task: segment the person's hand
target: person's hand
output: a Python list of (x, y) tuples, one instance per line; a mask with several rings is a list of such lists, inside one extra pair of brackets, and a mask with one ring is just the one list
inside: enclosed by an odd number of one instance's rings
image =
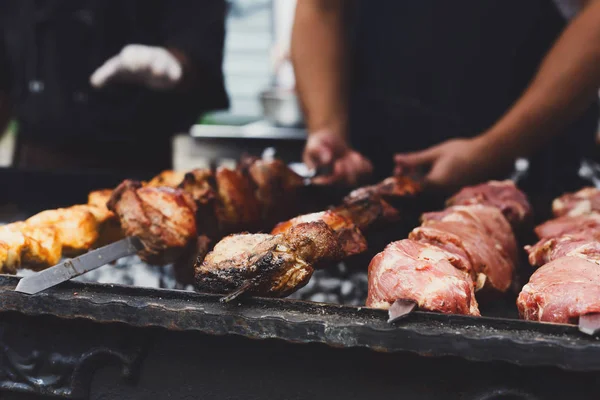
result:
[(321, 185), (338, 184), (354, 186), (372, 174), (373, 168), (371, 162), (359, 153), (349, 147), (345, 139), (340, 135), (336, 134), (330, 130), (322, 130), (310, 134), (305, 147), (303, 158), (306, 165), (310, 168), (327, 167), (331, 167), (331, 175), (319, 176), (313, 179), (313, 183)]
[(418, 170), (429, 170), (425, 177), (425, 183), (430, 189), (442, 191), (452, 191), (466, 185), (489, 179), (491, 175), (498, 167), (493, 155), (483, 139), (476, 138), (472, 139), (453, 139), (419, 152), (404, 154), (396, 154), (394, 159), (396, 167), (394, 173), (399, 175)]
[(99, 88), (114, 82), (123, 82), (139, 84), (154, 89), (164, 90), (173, 88), (181, 81), (183, 73), (183, 67), (176, 57), (166, 49), (159, 47), (154, 47), (135, 44), (124, 46), (120, 53), (108, 60), (93, 73), (90, 78), (90, 82), (94, 87)]

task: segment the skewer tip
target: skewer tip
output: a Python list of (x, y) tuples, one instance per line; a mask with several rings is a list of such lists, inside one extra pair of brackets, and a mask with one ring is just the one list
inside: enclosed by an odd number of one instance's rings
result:
[(594, 336), (600, 332), (600, 313), (592, 313), (580, 316), (578, 326), (579, 330), (583, 333)]
[(390, 307), (388, 311), (388, 323), (392, 323), (401, 319), (407, 316), (414, 311), (416, 307), (416, 303), (414, 301), (405, 299), (397, 299)]

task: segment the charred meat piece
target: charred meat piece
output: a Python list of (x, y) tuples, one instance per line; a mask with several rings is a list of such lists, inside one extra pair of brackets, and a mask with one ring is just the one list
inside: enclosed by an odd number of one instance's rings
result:
[(278, 221), (296, 212), (296, 196), (299, 189), (304, 186), (304, 179), (290, 169), (283, 161), (277, 159), (273, 160), (265, 160), (254, 157), (246, 157), (241, 160), (239, 167), (240, 171), (250, 178), (254, 185), (255, 189), (254, 193), (261, 209), (261, 219), (268, 221)]
[(271, 234), (275, 235), (287, 232), (293, 227), (303, 223), (319, 221), (323, 221), (335, 232), (345, 257), (363, 253), (367, 248), (366, 240), (360, 231), (352, 221), (332, 211), (324, 211), (300, 216), (285, 222), (279, 223), (273, 230)]
[(580, 257), (600, 265), (600, 242), (595, 238), (585, 231), (573, 234), (568, 234), (561, 236), (541, 240), (533, 246), (526, 246), (525, 248), (529, 255), (529, 261), (532, 266), (539, 267), (562, 257)]
[(195, 279), (196, 287), (199, 291), (237, 295), (243, 292), (256, 295), (275, 297), (287, 296), (307, 283), (313, 273), (314, 265), (341, 259), (342, 254), (333, 231), (328, 225), (321, 221), (298, 224), (280, 235), (258, 234), (235, 234), (222, 239), (206, 257), (203, 262), (195, 266)]
[(512, 181), (507, 180), (505, 181), (492, 181), (478, 185), (464, 188), (446, 202), (448, 206), (481, 204), (496, 207), (501, 211), (514, 228), (518, 228), (531, 218), (531, 207), (524, 193), (519, 190)]
[(221, 167), (216, 170), (217, 200), (216, 214), (219, 225), (220, 231), (223, 234), (239, 231), (254, 230), (257, 226), (261, 219), (261, 210), (260, 205), (254, 194), (254, 188), (252, 183), (248, 177), (239, 170), (233, 170)]
[(174, 188), (180, 185), (184, 178), (185, 173), (177, 171), (169, 170), (165, 170), (145, 184), (144, 186), (153, 187), (170, 187)]
[(90, 209), (82, 206), (73, 206), (68, 208), (63, 208), (43, 211), (31, 217), (25, 221), (28, 226), (33, 227), (53, 227), (57, 232), (59, 240), (62, 246), (63, 255), (70, 256), (78, 255), (89, 250), (98, 241), (98, 221)]
[(539, 239), (557, 237), (567, 234), (574, 234), (580, 232), (587, 232), (589, 235), (600, 239), (600, 214), (594, 213), (576, 216), (564, 216), (550, 220), (536, 227), (534, 230)]
[(214, 243), (207, 235), (200, 235), (173, 265), (174, 273), (177, 282), (186, 285), (193, 285), (194, 281), (194, 265), (201, 264), (206, 256), (212, 248)]
[(529, 283), (524, 286), (517, 300), (517, 304), (521, 318), (528, 320), (561, 323), (577, 323), (580, 316), (587, 314), (600, 312), (600, 267), (596, 264), (578, 257), (561, 257), (539, 268), (531, 277)]
[(197, 214), (196, 219), (198, 231), (213, 239), (219, 236), (219, 225), (216, 212), (217, 202), (217, 196), (215, 176), (213, 172), (209, 169), (197, 169), (186, 173), (183, 181), (179, 187), (184, 191), (190, 194), (197, 206)]
[(353, 198), (362, 198), (375, 195), (385, 199), (389, 199), (405, 197), (414, 195), (418, 193), (422, 190), (421, 185), (413, 179), (405, 176), (393, 176), (395, 177), (390, 177), (377, 184), (356, 189), (349, 194), (346, 198), (347, 201)]
[(209, 169), (195, 169), (185, 174), (183, 179), (179, 186), (181, 189), (190, 194), (194, 201), (199, 205), (206, 205), (212, 203), (216, 196), (214, 187), (216, 186), (214, 173)]
[(468, 271), (475, 281), (477, 289), (485, 288), (490, 291), (503, 293), (507, 291), (511, 285), (515, 266), (510, 257), (504, 250), (501, 244), (493, 237), (488, 235), (483, 231), (472, 225), (453, 221), (432, 221), (428, 224), (417, 228), (410, 233), (409, 238), (419, 242), (439, 247), (449, 253), (453, 254), (457, 257), (453, 262), (456, 268)]
[(552, 204), (552, 209), (554, 216), (558, 217), (567, 216), (573, 217), (588, 214), (592, 212), (600, 212), (600, 190), (592, 187), (586, 187), (574, 193), (568, 193), (554, 200)]
[(467, 273), (455, 268), (449, 260), (453, 256), (438, 247), (409, 240), (401, 240), (388, 245), (385, 250), (374, 257), (369, 266), (369, 286), (366, 307), (388, 309), (397, 299), (414, 301), (421, 310), (432, 311), (451, 314), (480, 315), (471, 278)]
[(160, 187), (144, 187), (138, 182), (126, 180), (115, 189), (108, 204), (108, 208), (120, 218), (122, 228), (127, 236), (137, 236), (143, 243), (145, 248), (140, 254), (141, 259), (154, 264), (165, 264), (177, 260), (185, 250), (197, 237), (197, 232), (195, 219), (196, 211), (196, 205), (192, 198), (186, 193), (179, 189)]
[(400, 213), (385, 200), (379, 196), (365, 193), (361, 197), (357, 196), (347, 197), (341, 205), (333, 208), (333, 212), (350, 220), (362, 231), (367, 231), (377, 226), (389, 224), (400, 220)]
[(390, 177), (375, 185), (363, 187), (355, 190), (345, 197), (341, 205), (334, 208), (333, 211), (353, 221), (357, 227), (363, 231), (367, 231), (378, 226), (388, 225), (400, 219), (400, 214), (397, 209), (390, 204), (392, 201), (411, 197), (421, 191), (420, 184), (408, 177)]
[(426, 213), (422, 215), (421, 219), (424, 225), (432, 224), (432, 221), (444, 221), (449, 222), (454, 221), (471, 225), (495, 239), (495, 240), (510, 257), (515, 266), (518, 261), (518, 253), (516, 240), (512, 228), (504, 216), (497, 208), (479, 204), (467, 206), (458, 206), (450, 207), (442, 211)]

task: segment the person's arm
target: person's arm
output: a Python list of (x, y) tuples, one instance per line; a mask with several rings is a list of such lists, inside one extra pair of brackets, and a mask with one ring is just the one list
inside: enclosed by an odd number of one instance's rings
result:
[(345, 44), (343, 32), (343, 23), (344, 7), (348, 6), (349, 0), (298, 0), (297, 5), (291, 43), (291, 56), (296, 77), (296, 87), (306, 120), (309, 134), (304, 153), (304, 162), (310, 167), (330, 166), (332, 171), (331, 175), (315, 180), (315, 183), (327, 184), (338, 183), (353, 185), (371, 174), (372, 168), (370, 162), (357, 152), (350, 148), (347, 138), (347, 104)]
[(501, 119), (481, 138), (489, 146), (493, 146), (513, 158), (528, 155), (539, 148), (551, 135), (555, 135), (586, 110), (593, 100), (597, 98), (600, 85), (600, 2), (594, 1), (569, 25), (544, 60), (537, 74), (527, 90), (506, 115)]
[(346, 94), (344, 72), (345, 45), (343, 37), (343, 6), (349, 0), (299, 0), (297, 4), (291, 42), (291, 56), (296, 76), (296, 86), (305, 115), (309, 132), (315, 132), (326, 129), (331, 130), (345, 138), (346, 133), (347, 113), (346, 106)]
[(492, 174), (512, 164), (516, 158), (530, 155), (585, 111), (597, 96), (600, 85), (600, 1), (591, 1), (585, 9), (570, 23), (543, 61), (536, 75), (527, 89), (508, 112), (487, 131), (473, 139), (455, 139), (418, 153), (397, 155), (396, 160), (399, 170), (424, 165), (431, 165), (431, 170), (427, 178), (434, 186), (453, 187), (486, 178)]

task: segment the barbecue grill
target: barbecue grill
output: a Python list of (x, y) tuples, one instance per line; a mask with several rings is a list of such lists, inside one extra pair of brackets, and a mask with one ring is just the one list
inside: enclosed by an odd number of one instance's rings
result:
[[(0, 387), (3, 398), (27, 399), (31, 398), (188, 399), (192, 398), (225, 399), (273, 398), (360, 399), (384, 396), (415, 399), (596, 399), (600, 397), (600, 341), (579, 332), (575, 326), (544, 324), (517, 320), (514, 299), (495, 302), (493, 310), (482, 307), (483, 318), (416, 312), (394, 324), (387, 324), (387, 313), (350, 304), (360, 302), (364, 291), (364, 271), (370, 254), (316, 275), (310, 285), (289, 299), (242, 298), (225, 304), (216, 296), (181, 290), (70, 282), (30, 297), (13, 291), (20, 278), (0, 275)], [(116, 185), (124, 176), (36, 173), (1, 169), (0, 181), (6, 189), (0, 202), (19, 205), (5, 213), (6, 223), (42, 209), (83, 202), (88, 191)], [(404, 222), (390, 231), (383, 231), (368, 240), (373, 250), (381, 249), (386, 242), (403, 236), (415, 223), (419, 210), (406, 204)], [(347, 305), (318, 303), (314, 300), (347, 302)], [(319, 193), (311, 193), (316, 204)]]

